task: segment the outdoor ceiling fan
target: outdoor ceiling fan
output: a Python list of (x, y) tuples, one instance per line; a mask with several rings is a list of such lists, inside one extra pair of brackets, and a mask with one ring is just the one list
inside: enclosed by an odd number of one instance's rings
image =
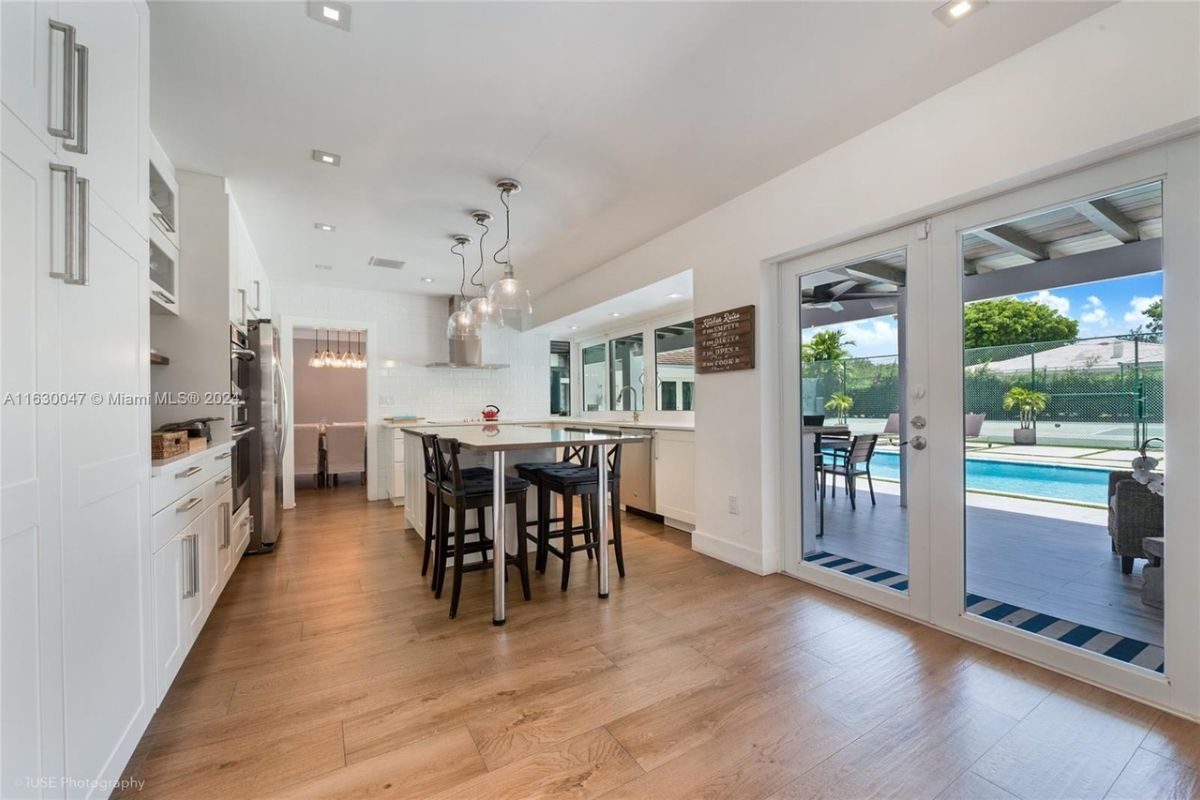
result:
[(828, 309), (840, 313), (844, 308), (837, 300), (842, 296), (859, 285), (856, 280), (846, 280), (835, 284), (814, 287), (811, 292), (812, 299), (809, 304), (812, 309)]

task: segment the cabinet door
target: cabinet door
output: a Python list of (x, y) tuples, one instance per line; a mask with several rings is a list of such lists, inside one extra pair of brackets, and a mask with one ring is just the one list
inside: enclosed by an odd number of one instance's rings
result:
[(150, 606), (149, 406), (124, 404), (120, 398), (140, 396), (149, 391), (148, 316), (144, 307), (147, 281), (146, 244), (105, 204), (93, 201), (87, 231), (87, 285), (60, 285), (60, 341), (58, 367), (64, 392), (77, 392), (89, 400), (62, 408), (61, 469), (64, 676), (67, 776), (101, 782), (117, 778), (153, 712), (154, 677), (150, 668), (153, 618)]
[[(50, 20), (58, 18), (58, 0), (27, 0), (23, 2), (0, 2), (0, 70), (3, 104), (50, 153), (57, 153), (59, 140), (49, 133), (49, 125), (61, 127), (64, 97), (62, 78), (64, 33), (50, 29)], [(8, 138), (10, 131), (6, 130), (3, 137)]]
[(87, 86), (79, 85), (81, 95), (86, 88), (87, 154), (66, 153), (67, 161), (78, 167), (80, 174), (91, 181), (94, 200), (108, 204), (124, 221), (145, 238), (148, 224), (147, 197), (148, 175), (148, 11), (141, 0), (98, 2), (63, 1), (59, 7), (63, 19), (76, 27), (77, 42), (87, 48)]
[(184, 625), (183, 607), (190, 589), (190, 567), (187, 550), (191, 546), (181, 534), (162, 547), (153, 557), (155, 636), (157, 684), (156, 705), (160, 703), (186, 656), (190, 640)]
[[(6, 401), (0, 407), (0, 629), (4, 634), (0, 653), (0, 752), (0, 785), (15, 793), (27, 776), (63, 774), (64, 748), (62, 729), (61, 523), (58, 499), (59, 407)], [(3, 209), (3, 232), (0, 243), (0, 395), (56, 391), (57, 375), (59, 281), (50, 277), (52, 183), (50, 155), (39, 137), (18, 121), (7, 106), (0, 113), (2, 151), (0, 155), (0, 205)], [(3, 3), (5, 47), (9, 44), (9, 3)], [(3, 90), (8, 101), (7, 73)], [(22, 793), (37, 795), (33, 787)]]
[(200, 560), (198, 569), (204, 608), (201, 619), (201, 627), (215, 603), (221, 587), (221, 575), (219, 567), (223, 528), (221, 517), (222, 508), (219, 503), (214, 503), (204, 513), (199, 521), (201, 525), (199, 535)]
[(230, 574), (235, 570), (238, 562), (248, 547), (252, 532), (253, 518), (248, 512), (248, 503), (242, 507), (246, 509), (235, 519), (232, 537), (234, 543), (232, 548), (231, 561), (229, 568)]
[(215, 503), (216, 547), (216, 573), (215, 586), (212, 601), (214, 606), (231, 573), (232, 555), (234, 540), (234, 536), (232, 516), (232, 492), (227, 492)]
[(694, 436), (691, 432), (659, 431), (655, 439), (656, 450), (655, 475), (657, 512), (667, 518), (691, 524), (695, 523)]
[(193, 588), (183, 603), (183, 624), (189, 649), (201, 630), (205, 621), (205, 601), (203, 568), (204, 534), (206, 518), (202, 516), (190, 525), (184, 535), (187, 551), (186, 556), (190, 571), (189, 586)]

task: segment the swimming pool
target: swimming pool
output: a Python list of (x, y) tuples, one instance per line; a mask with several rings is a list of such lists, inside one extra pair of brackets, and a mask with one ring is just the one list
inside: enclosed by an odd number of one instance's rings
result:
[[(1108, 469), (1017, 462), (988, 459), (968, 458), (966, 462), (967, 489), (1002, 493), (1104, 506), (1107, 502), (1107, 483)], [(895, 480), (899, 479), (899, 457), (897, 453), (876, 452), (871, 463), (872, 474), (877, 477)]]

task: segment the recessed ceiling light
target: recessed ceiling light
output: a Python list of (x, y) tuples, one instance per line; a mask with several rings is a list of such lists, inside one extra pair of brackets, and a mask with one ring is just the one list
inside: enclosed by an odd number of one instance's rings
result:
[(317, 149), (312, 149), (312, 159), (319, 163), (336, 167), (340, 165), (340, 155)]
[(621, 316), (621, 312), (611, 312), (609, 316), (614, 317), (619, 317)]
[(337, 226), (324, 223), (318, 223), (314, 223), (314, 227), (319, 230), (326, 232), (334, 232)]
[(980, 10), (988, 4), (988, 0), (950, 0), (932, 12), (936, 18), (948, 27), (955, 24), (971, 14)]
[(333, 265), (323, 264), (316, 264), (315, 267), (317, 270), (321, 270), (330, 271), (333, 269)]
[(434, 279), (431, 277), (423, 277), (419, 280), (424, 283), (433, 283)]
[(679, 299), (683, 297), (682, 293), (674, 292), (667, 295), (667, 299)]
[(572, 325), (571, 327), (570, 325), (570, 330), (575, 331), (573, 330), (578, 330), (579, 325)]
[(348, 3), (331, 0), (309, 0), (307, 7), (307, 15), (314, 20), (346, 31), (350, 31), (350, 21), (351, 9)]

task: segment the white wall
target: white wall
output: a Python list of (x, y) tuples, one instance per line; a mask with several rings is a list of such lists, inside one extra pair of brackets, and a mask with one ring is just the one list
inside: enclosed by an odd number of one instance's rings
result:
[[(696, 422), (697, 549), (760, 573), (779, 569), (777, 456), (780, 406), (775, 364), (776, 273), (772, 260), (922, 217), (926, 213), (1096, 159), (1136, 143), (1195, 126), (1200, 118), (1200, 9), (1196, 4), (1124, 3), (1105, 10), (725, 204), (537, 298), (539, 318), (552, 320), (689, 268), (693, 270), (695, 312), (700, 315), (751, 303), (758, 304), (758, 370), (698, 376)], [(740, 517), (727, 514), (727, 497), (734, 493), (742, 499)]]

